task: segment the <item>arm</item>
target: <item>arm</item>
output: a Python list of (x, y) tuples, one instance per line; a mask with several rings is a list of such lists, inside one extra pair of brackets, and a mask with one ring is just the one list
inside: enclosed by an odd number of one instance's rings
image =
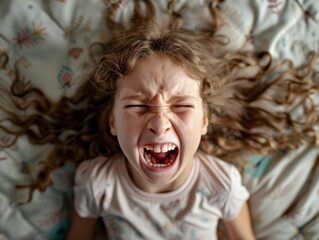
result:
[(78, 215), (75, 209), (73, 209), (71, 227), (67, 237), (67, 240), (93, 240), (96, 232), (96, 227), (98, 220), (98, 218), (83, 218)]
[(237, 217), (234, 219), (230, 221), (224, 221), (224, 223), (226, 227), (228, 233), (229, 239), (234, 240), (255, 240), (255, 238), (252, 227), (250, 216), (250, 214), (247, 202), (246, 202), (241, 209)]

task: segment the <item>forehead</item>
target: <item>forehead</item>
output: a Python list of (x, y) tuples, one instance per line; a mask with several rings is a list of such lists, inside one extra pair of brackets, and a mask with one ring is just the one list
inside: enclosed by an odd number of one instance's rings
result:
[(160, 93), (165, 97), (169, 98), (178, 95), (189, 95), (195, 97), (200, 97), (200, 81), (190, 78), (182, 67), (178, 65), (168, 57), (162, 56), (152, 56), (140, 61), (135, 69), (128, 75), (120, 79), (118, 86), (118, 94), (123, 97), (128, 94), (142, 94), (149, 99)]

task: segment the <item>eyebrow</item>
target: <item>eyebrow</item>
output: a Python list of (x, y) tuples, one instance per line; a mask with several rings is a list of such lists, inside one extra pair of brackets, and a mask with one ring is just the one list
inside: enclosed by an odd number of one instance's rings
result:
[[(176, 95), (178, 96), (174, 96), (167, 102), (178, 102), (190, 100), (197, 102), (197, 100), (194, 96), (188, 95)], [(120, 99), (124, 101), (127, 100), (135, 100), (143, 102), (145, 102), (149, 99), (144, 95), (140, 94), (138, 94), (134, 95), (126, 96)]]
[(172, 97), (169, 102), (178, 102), (190, 100), (197, 102), (197, 100), (194, 96), (186, 95), (178, 95), (173, 97)]
[(132, 95), (126, 96), (121, 98), (120, 100), (136, 100), (143, 101), (148, 98), (144, 97), (146, 96), (141, 94), (135, 94), (137, 95)]

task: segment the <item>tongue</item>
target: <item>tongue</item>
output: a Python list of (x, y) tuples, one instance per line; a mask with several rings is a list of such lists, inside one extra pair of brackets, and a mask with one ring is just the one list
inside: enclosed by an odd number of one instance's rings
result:
[(168, 156), (170, 153), (171, 152), (161, 153), (157, 153), (153, 152), (151, 153), (153, 157), (160, 161), (164, 161)]

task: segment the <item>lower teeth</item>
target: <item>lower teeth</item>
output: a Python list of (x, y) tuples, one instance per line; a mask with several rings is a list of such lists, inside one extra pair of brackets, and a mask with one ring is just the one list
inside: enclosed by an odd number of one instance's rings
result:
[(168, 158), (170, 159), (168, 163), (164, 164), (156, 164), (152, 163), (151, 159), (152, 157), (150, 153), (146, 153), (145, 151), (144, 157), (148, 164), (149, 165), (153, 167), (162, 168), (170, 166), (174, 162), (175, 156), (175, 154), (170, 154), (172, 155)]

